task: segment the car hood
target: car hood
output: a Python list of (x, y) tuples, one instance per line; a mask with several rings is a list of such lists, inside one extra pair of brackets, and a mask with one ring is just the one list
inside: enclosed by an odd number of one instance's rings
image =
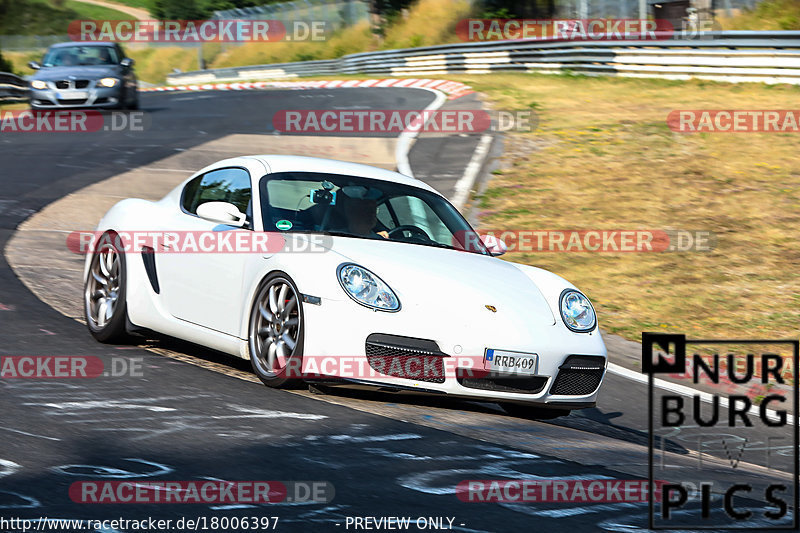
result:
[(106, 66), (94, 66), (44, 67), (37, 71), (29, 80), (53, 81), (67, 79), (71, 76), (77, 79), (98, 79), (111, 76), (119, 76), (121, 72), (121, 68), (115, 65), (110, 65)]
[(397, 295), (404, 310), (417, 309), (446, 314), (439, 317), (473, 315), (488, 316), (491, 311), (488, 306), (495, 308), (498, 315), (521, 317), (539, 325), (552, 325), (556, 321), (550, 306), (533, 280), (513, 264), (491, 256), (413, 244), (342, 237), (333, 237), (330, 249), (340, 255), (343, 262), (353, 262), (370, 270), (390, 286)]

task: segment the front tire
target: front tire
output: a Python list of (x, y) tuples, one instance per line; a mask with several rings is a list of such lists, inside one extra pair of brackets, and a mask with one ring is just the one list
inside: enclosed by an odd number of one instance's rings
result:
[(255, 373), (265, 385), (275, 388), (282, 388), (297, 384), (301, 375), (304, 331), (304, 322), (300, 294), (292, 280), (284, 272), (276, 272), (265, 278), (257, 292), (250, 314), (248, 343), (251, 363)]
[(128, 105), (128, 109), (131, 110), (139, 110), (140, 106), (138, 91), (136, 88), (133, 92), (134, 96), (133, 101)]
[(95, 339), (103, 343), (120, 343), (127, 340), (126, 269), (125, 257), (114, 241), (119, 237), (114, 233), (105, 233), (98, 242), (100, 243), (92, 259), (84, 288), (84, 309), (86, 322), (90, 332)]

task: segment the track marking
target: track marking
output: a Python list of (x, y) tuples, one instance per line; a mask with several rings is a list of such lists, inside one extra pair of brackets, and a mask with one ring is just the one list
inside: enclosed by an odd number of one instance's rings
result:
[(469, 194), (482, 167), (485, 159), (488, 154), (489, 148), (492, 140), (492, 136), (487, 134), (482, 136), (462, 176), (455, 185), (455, 192), (452, 202), (457, 209), (461, 210), (469, 197)]
[[(419, 135), (419, 131), (403, 131), (398, 137), (398, 141), (395, 154), (396, 158), (397, 172), (413, 178), (414, 176), (409, 163), (408, 156), (411, 146), (412, 141)], [(445, 103), (446, 97), (444, 93), (438, 90), (425, 87), (416, 87), (414, 88), (430, 91), (435, 95), (435, 100), (422, 111), (432, 111), (437, 109)]]
[[(20, 434), (27, 436), (45, 439), (55, 441), (61, 441), (61, 439), (59, 438), (52, 437), (41, 435), (30, 433), (15, 429), (6, 427), (0, 427), (0, 430), (8, 431)], [(2, 477), (2, 472), (0, 472), (0, 477)], [(0, 460), (0, 465), (2, 464), (2, 460)]]
[[(664, 390), (685, 396), (690, 397), (697, 395), (706, 403), (712, 403), (713, 399), (713, 395), (693, 388), (664, 380), (659, 378), (654, 378), (654, 386)], [(648, 384), (648, 376), (639, 372), (634, 371), (610, 362), (608, 364), (608, 372), (646, 385)], [(778, 420), (778, 414), (775, 410), (767, 409), (766, 412), (769, 417), (776, 421)], [(756, 406), (752, 406), (748, 413), (755, 416), (760, 416), (760, 408)], [(719, 401), (720, 406), (727, 409), (729, 405), (728, 399), (720, 396)], [(794, 425), (793, 417), (787, 416), (787, 421), (788, 425)]]

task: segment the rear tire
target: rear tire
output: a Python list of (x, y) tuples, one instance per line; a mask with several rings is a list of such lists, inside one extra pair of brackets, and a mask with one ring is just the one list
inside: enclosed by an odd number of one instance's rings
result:
[(569, 416), (571, 412), (570, 410), (553, 408), (546, 408), (537, 406), (513, 403), (502, 403), (501, 406), (508, 414), (515, 417), (528, 419), (547, 420)]
[(116, 241), (118, 237), (116, 233), (107, 232), (97, 241), (98, 245), (91, 261), (84, 287), (84, 314), (89, 331), (96, 340), (103, 343), (122, 343), (128, 339), (126, 328), (127, 321), (126, 288), (126, 265), (124, 253), (119, 250)]
[(273, 388), (287, 388), (304, 384), (301, 379), (304, 327), (302, 304), (300, 294), (291, 278), (283, 272), (275, 272), (266, 277), (259, 288), (251, 308), (249, 324), (248, 345), (251, 363), (255, 373), (264, 384)]

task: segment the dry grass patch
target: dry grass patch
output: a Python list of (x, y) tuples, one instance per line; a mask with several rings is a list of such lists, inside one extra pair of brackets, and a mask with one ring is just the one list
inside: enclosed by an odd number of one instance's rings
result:
[(511, 74), (457, 78), (486, 93), (498, 109), (535, 108), (541, 119), (537, 132), (512, 135), (503, 167), (479, 202), (482, 212), (481, 227), (496, 229), (680, 229), (713, 231), (719, 239), (715, 251), (704, 253), (514, 253), (507, 258), (553, 270), (581, 287), (595, 302), (603, 328), (636, 340), (642, 331), (680, 331), (696, 337), (797, 337), (800, 320), (800, 282), (796, 273), (800, 260), (800, 161), (797, 156), (800, 134), (676, 134), (668, 129), (664, 119), (672, 109), (796, 109), (800, 88), (750, 84), (732, 85), (715, 83)]
[(456, 26), (459, 21), (474, 15), (472, 6), (468, 0), (419, 0), (409, 9), (407, 18), (399, 18), (387, 27), (384, 41), (381, 48), (388, 49), (426, 46), (459, 42), (456, 32)]

